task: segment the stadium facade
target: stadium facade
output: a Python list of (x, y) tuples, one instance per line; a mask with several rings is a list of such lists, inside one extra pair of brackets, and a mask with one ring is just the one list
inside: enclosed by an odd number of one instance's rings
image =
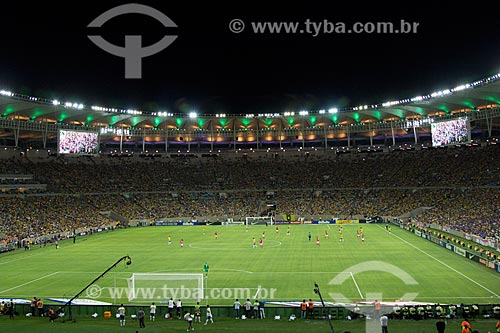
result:
[(322, 149), (334, 149), (340, 147), (415, 145), (431, 145), (431, 125), (436, 122), (466, 117), (470, 128), (471, 140), (485, 141), (500, 134), (500, 73), (474, 82), (420, 96), (376, 104), (344, 108), (326, 108), (322, 110), (289, 110), (275, 113), (259, 112), (248, 114), (208, 114), (193, 112), (179, 114), (158, 110), (143, 111), (102, 106), (90, 106), (74, 101), (61, 101), (20, 94), (6, 90), (0, 90), (0, 146), (39, 149), (56, 149), (59, 130), (80, 130), (98, 132), (100, 152), (152, 152), (163, 153), (210, 152), (245, 149), (252, 150), (305, 148)]

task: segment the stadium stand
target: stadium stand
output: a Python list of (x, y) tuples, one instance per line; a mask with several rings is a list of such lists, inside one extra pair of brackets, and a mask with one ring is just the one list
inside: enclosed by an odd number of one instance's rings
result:
[(255, 216), (262, 212), (262, 203), (269, 199), (265, 194), (272, 190), (277, 217), (286, 216), (327, 219), (334, 217), (352, 218), (381, 216), (388, 218), (397, 218), (420, 207), (430, 207), (415, 219), (421, 222), (437, 225), (494, 240), (500, 240), (499, 226), (500, 168), (500, 145), (484, 144), (443, 148), (343, 154), (319, 151), (288, 153), (276, 158), (274, 153), (263, 152), (247, 155), (228, 153), (212, 157), (172, 158), (165, 155), (148, 160), (132, 154), (119, 158), (109, 156), (69, 158), (50, 156), (32, 158), (21, 156), (3, 160), (0, 166), (0, 174), (31, 175), (27, 181), (45, 185), (46, 193), (35, 193), (4, 191), (0, 196), (0, 234), (4, 243), (34, 238), (37, 243), (47, 235), (56, 235), (60, 238), (68, 237), (76, 230), (91, 230), (115, 223), (98, 212), (113, 211), (128, 219), (153, 220), (164, 218), (202, 219), (207, 216), (232, 217), (243, 219), (247, 216)]

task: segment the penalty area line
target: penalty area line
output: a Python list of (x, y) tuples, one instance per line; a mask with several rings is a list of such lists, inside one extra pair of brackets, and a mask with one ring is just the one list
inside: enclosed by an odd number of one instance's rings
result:
[(353, 281), (358, 292), (362, 300), (363, 299), (364, 299), (363, 295), (360, 289), (354, 276), (352, 272), (349, 272)]
[(4, 290), (0, 291), (0, 294), (2, 294), (9, 291), (22, 287), (31, 283), (36, 282), (43, 279), (47, 278), (59, 273), (60, 272), (55, 272), (50, 274), (49, 274), (33, 280), (27, 282), (11, 288)]
[[(400, 237), (394, 234), (393, 235), (393, 236), (422, 253), (438, 262), (439, 263), (466, 279), (495, 296), (495, 297), (500, 298), (500, 295), (497, 294), (488, 288), (484, 286), (478, 282), (452, 267), (447, 264), (416, 246)], [(383, 229), (382, 227), (378, 226), (379, 228)]]

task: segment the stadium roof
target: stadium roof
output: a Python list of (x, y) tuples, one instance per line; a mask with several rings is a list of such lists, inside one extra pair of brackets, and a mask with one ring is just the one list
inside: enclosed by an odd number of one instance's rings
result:
[(335, 108), (326, 108), (322, 110), (285, 110), (279, 113), (262, 113), (238, 115), (234, 114), (205, 114), (200, 110), (182, 114), (165, 112), (157, 110), (134, 110), (105, 106), (90, 106), (77, 101), (65, 101), (49, 100), (34, 96), (28, 96), (4, 90), (0, 90), (0, 110), (1, 118), (27, 121), (103, 127), (154, 128), (158, 129), (183, 128), (189, 123), (201, 129), (210, 126), (211, 120), (216, 119), (216, 125), (220, 128), (252, 127), (253, 117), (262, 121), (262, 127), (282, 126), (280, 128), (293, 127), (330, 126), (397, 121), (409, 119), (424, 119), (430, 117), (477, 111), (486, 108), (494, 108), (500, 106), (500, 73), (477, 81), (421, 96), (416, 96), (394, 101), (339, 109)]

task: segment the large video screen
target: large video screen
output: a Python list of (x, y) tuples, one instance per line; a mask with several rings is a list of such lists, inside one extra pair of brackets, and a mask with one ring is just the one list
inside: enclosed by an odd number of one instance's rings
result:
[(83, 155), (94, 155), (98, 154), (98, 133), (96, 132), (75, 131), (71, 130), (60, 130), (58, 137), (58, 154)]
[(459, 118), (459, 119), (441, 122), (436, 122), (431, 124), (432, 146), (443, 146), (470, 142), (470, 130), (467, 118)]

